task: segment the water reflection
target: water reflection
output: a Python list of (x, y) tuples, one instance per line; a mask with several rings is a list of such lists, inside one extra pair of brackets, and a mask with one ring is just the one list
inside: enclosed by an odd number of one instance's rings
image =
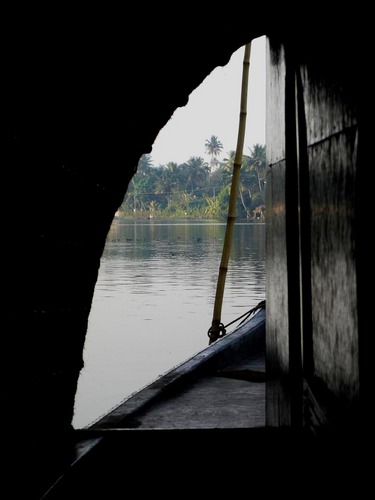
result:
[[(84, 354), (85, 366), (80, 376), (73, 423), (74, 427), (82, 427), (92, 422), (133, 392), (208, 345), (207, 331), (211, 325), (216, 286), (225, 233), (225, 224), (196, 222), (165, 222), (144, 221), (135, 223), (114, 223), (108, 235), (107, 243), (103, 254), (90, 317)], [(265, 298), (265, 225), (261, 223), (235, 225), (231, 255), (227, 274), (221, 322), (228, 324)]]

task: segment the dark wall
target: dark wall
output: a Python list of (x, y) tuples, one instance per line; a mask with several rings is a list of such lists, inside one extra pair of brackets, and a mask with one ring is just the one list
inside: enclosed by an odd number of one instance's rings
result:
[(320, 32), (318, 40), (310, 30), (286, 36), (270, 35), (269, 40), (267, 97), (267, 156), (271, 168), (267, 180), (267, 371), (270, 380), (267, 386), (267, 425), (303, 427), (320, 434), (328, 429), (358, 437), (367, 419), (365, 409), (369, 402), (368, 382), (369, 366), (366, 350), (370, 317), (366, 305), (365, 289), (372, 264), (365, 256), (365, 215), (369, 192), (364, 183), (365, 158), (370, 158), (366, 130), (366, 110), (363, 58), (366, 45), (363, 37), (347, 39), (345, 26), (339, 26), (329, 32)]
[[(141, 155), (150, 152), (155, 138), (177, 107), (186, 105), (189, 95), (217, 65), (227, 65), (232, 53), (261, 32), (257, 29), (238, 30), (235, 23), (222, 14), (217, 19), (197, 12), (169, 11), (166, 17), (160, 7), (154, 12), (136, 7), (130, 13), (91, 8), (84, 11), (65, 12), (38, 11), (34, 6), (32, 11), (21, 10), (7, 17), (7, 28), (3, 30), (2, 89), (2, 168), (6, 198), (3, 248), (5, 275), (2, 347), (3, 359), (1, 364), (2, 404), (10, 413), (2, 414), (4, 427), (10, 427), (37, 442), (69, 431), (73, 413), (75, 390), (82, 363), (82, 352), (93, 293), (105, 239), (115, 212), (121, 203)], [(213, 20), (218, 24), (225, 22), (225, 37), (214, 34)]]

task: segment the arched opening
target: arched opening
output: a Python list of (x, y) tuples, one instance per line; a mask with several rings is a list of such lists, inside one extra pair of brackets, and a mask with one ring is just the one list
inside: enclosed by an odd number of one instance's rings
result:
[[(123, 209), (114, 220), (104, 250), (89, 321), (84, 352), (85, 365), (80, 375), (73, 423), (75, 427), (86, 426), (135, 391), (206, 346), (208, 342), (207, 331), (211, 323), (214, 295), (225, 231), (228, 187), (237, 139), (243, 55), (243, 47), (234, 53), (226, 66), (216, 68), (191, 95), (186, 106), (176, 110), (170, 121), (159, 134), (147, 159), (150, 164), (144, 172), (140, 166), (129, 187)], [(265, 193), (258, 193), (259, 175), (249, 161), (243, 192), (224, 302), (223, 321), (229, 323), (265, 298), (265, 225), (260, 202), (249, 204)], [(265, 147), (265, 36), (253, 40), (251, 53), (246, 134), (243, 154), (250, 159), (255, 146)], [(169, 212), (166, 203), (161, 210), (164, 194), (160, 189), (160, 177), (143, 187), (143, 175), (154, 178), (156, 172), (161, 175), (173, 167), (181, 177), (168, 194)], [(202, 159), (206, 174), (205, 182), (192, 186), (184, 173), (198, 159)], [(216, 155), (210, 155), (206, 146), (213, 135), (222, 146)], [(207, 213), (207, 206), (222, 198), (222, 215)], [(189, 206), (183, 206), (183, 195), (189, 200)]]

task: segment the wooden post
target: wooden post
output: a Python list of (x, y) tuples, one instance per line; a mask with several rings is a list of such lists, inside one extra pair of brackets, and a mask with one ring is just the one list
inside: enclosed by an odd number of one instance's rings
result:
[(212, 324), (208, 332), (210, 340), (209, 345), (225, 334), (225, 330), (221, 322), (221, 315), (225, 284), (232, 242), (234, 224), (236, 217), (237, 194), (239, 186), (240, 172), (242, 161), (244, 140), (245, 136), (247, 111), (247, 103), (248, 83), (251, 49), (251, 42), (245, 45), (243, 64), (239, 125), (237, 144), (233, 170), (227, 221), (226, 229), (217, 285), (213, 315)]

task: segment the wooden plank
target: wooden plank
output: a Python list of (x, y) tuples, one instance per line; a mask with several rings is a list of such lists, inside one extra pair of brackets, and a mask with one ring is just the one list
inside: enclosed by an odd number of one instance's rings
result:
[(178, 428), (187, 429), (212, 428), (242, 428), (261, 427), (265, 425), (265, 383), (250, 382), (238, 379), (212, 376), (200, 378), (185, 390), (177, 393), (157, 403), (150, 408), (130, 416), (121, 423), (123, 428), (168, 429)]
[(198, 353), (160, 377), (140, 391), (131, 396), (97, 422), (89, 427), (97, 429), (123, 427), (124, 420), (157, 402), (176, 391), (191, 383), (199, 377), (212, 373), (224, 368), (230, 364), (242, 362), (265, 351), (265, 308), (260, 308), (249, 322), (245, 323), (232, 332), (221, 338)]

